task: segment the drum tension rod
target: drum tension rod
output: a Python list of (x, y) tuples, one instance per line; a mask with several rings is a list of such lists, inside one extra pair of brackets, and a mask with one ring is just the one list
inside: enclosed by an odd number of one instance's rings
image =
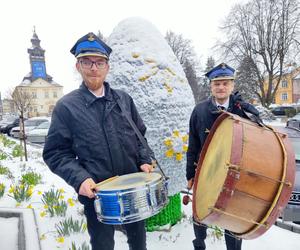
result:
[(215, 211), (215, 212), (223, 214), (240, 220), (250, 223), (254, 224), (268, 228), (269, 228), (269, 224), (267, 222), (263, 223), (260, 223), (253, 220), (249, 220), (245, 218), (229, 213), (222, 210), (214, 207), (210, 207), (209, 209)]
[(251, 174), (256, 175), (260, 177), (264, 178), (272, 182), (278, 183), (282, 183), (288, 186), (288, 187), (292, 187), (292, 186), (291, 182), (287, 182), (279, 180), (274, 179), (269, 177), (256, 172), (251, 170), (245, 169), (237, 165), (232, 164), (230, 163), (226, 163), (226, 166), (227, 164), (229, 170), (236, 171), (238, 172), (243, 171)]

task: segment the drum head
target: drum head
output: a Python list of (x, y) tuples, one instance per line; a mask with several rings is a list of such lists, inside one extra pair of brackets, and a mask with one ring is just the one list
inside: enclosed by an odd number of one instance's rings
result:
[(136, 188), (140, 187), (145, 186), (145, 184), (154, 182), (160, 179), (162, 176), (158, 173), (153, 173), (137, 172), (139, 173), (134, 173), (121, 176), (118, 177), (110, 181), (106, 182), (97, 184), (97, 188), (102, 191), (124, 190), (127, 189)]
[(211, 212), (209, 208), (213, 208), (216, 202), (221, 191), (228, 172), (226, 163), (229, 163), (231, 155), (231, 151), (233, 132), (232, 119), (226, 118), (220, 125), (215, 132), (213, 137), (208, 147), (206, 152), (201, 152), (205, 154), (198, 178), (194, 187), (194, 198), (196, 216), (197, 216), (199, 220), (203, 220)]

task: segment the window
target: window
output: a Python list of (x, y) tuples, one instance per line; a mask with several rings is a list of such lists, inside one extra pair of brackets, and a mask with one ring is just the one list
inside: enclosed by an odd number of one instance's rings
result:
[(36, 92), (32, 92), (32, 97), (33, 99), (37, 99), (37, 93)]
[(281, 101), (282, 100), (284, 101), (288, 99), (288, 94), (286, 93), (282, 93), (281, 97)]
[(45, 92), (45, 98), (49, 98), (49, 92)]
[(281, 85), (282, 88), (287, 88), (288, 86), (288, 82), (286, 80), (282, 80)]
[(55, 90), (53, 93), (53, 97), (56, 98), (57, 96), (57, 92)]

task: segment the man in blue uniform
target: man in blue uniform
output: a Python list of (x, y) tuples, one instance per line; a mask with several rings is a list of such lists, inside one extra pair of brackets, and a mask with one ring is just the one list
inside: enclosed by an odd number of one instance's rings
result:
[[(245, 118), (248, 118), (247, 112), (251, 113), (256, 116), (258, 116), (258, 112), (251, 104), (244, 102), (238, 94), (234, 95), (232, 94), (234, 87), (234, 74), (235, 70), (224, 63), (222, 63), (211, 70), (205, 75), (210, 79), (211, 97), (197, 105), (194, 109), (191, 115), (189, 129), (189, 145), (187, 153), (187, 158), (186, 175), (188, 182), (188, 189), (192, 188), (194, 180), (196, 166), (199, 159), (200, 152), (210, 129), (217, 118), (220, 114), (219, 110), (227, 110), (227, 111)], [(204, 250), (206, 247), (205, 243), (207, 227), (201, 224), (194, 224), (195, 239), (193, 243), (195, 250)], [(241, 239), (236, 238), (227, 230), (225, 230), (225, 238), (227, 250), (240, 250), (242, 242)]]
[[(112, 49), (92, 33), (88, 33), (77, 41), (70, 52), (77, 58), (76, 67), (84, 80), (79, 88), (61, 98), (57, 103), (53, 111), (52, 120), (43, 153), (44, 160), (52, 171), (61, 177), (79, 193), (79, 200), (84, 206), (90, 240), (93, 250), (114, 250), (114, 227), (97, 221), (94, 205), (94, 190), (97, 183), (117, 175), (122, 175), (141, 171), (152, 172), (151, 160), (146, 149), (141, 144), (131, 126), (122, 112), (117, 100), (135, 123), (143, 136), (146, 132), (146, 128), (131, 97), (123, 91), (112, 89), (105, 79), (109, 69), (108, 59)], [(144, 221), (124, 225), (130, 249), (135, 250), (146, 250), (146, 237)]]

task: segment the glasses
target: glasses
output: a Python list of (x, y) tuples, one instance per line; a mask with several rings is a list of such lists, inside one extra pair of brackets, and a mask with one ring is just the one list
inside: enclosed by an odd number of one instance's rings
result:
[(98, 61), (93, 61), (89, 59), (82, 59), (81, 61), (80, 59), (80, 63), (82, 67), (82, 68), (87, 69), (92, 69), (93, 65), (95, 65), (97, 69), (101, 69), (105, 68), (105, 67), (107, 63), (108, 62), (100, 60)]

